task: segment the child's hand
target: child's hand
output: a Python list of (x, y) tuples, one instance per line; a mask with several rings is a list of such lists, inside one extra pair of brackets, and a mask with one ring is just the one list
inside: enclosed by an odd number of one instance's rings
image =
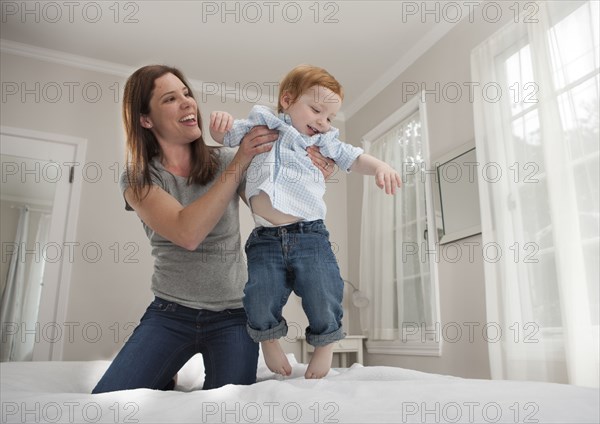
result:
[(402, 181), (400, 175), (393, 168), (386, 164), (379, 167), (375, 170), (375, 175), (376, 183), (378, 187), (385, 190), (386, 194), (396, 194), (396, 188), (400, 188)]
[(225, 133), (232, 128), (234, 119), (229, 113), (221, 111), (213, 111), (210, 116), (210, 130), (216, 132)]
[(211, 113), (210, 118), (209, 130), (212, 137), (215, 141), (222, 143), (225, 134), (232, 128), (234, 120), (232, 116), (229, 113), (221, 111), (215, 111)]

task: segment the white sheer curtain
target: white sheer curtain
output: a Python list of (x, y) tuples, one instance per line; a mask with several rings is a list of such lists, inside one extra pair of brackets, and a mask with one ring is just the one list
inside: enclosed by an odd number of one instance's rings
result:
[(472, 78), (481, 84), (494, 83), (502, 88), (500, 102), (478, 97), (474, 105), (477, 153), (480, 167), (491, 164), (502, 172), (501, 178), (484, 178), (479, 182), (482, 213), (482, 236), (484, 244), (498, 243), (503, 253), (500, 261), (485, 261), (486, 293), (488, 321), (500, 326), (503, 335), (489, 343), (492, 377), (498, 379), (524, 379), (559, 382), (596, 387), (599, 383), (599, 269), (598, 265), (599, 249), (599, 66), (598, 1), (535, 2), (537, 12), (530, 23), (511, 23), (472, 52)]
[[(33, 261), (27, 260), (28, 271), (28, 275), (23, 294), (23, 304), (21, 317), (18, 322), (25, 323), (27, 329), (32, 329), (36, 328), (43, 284), (43, 278), (46, 262), (40, 253), (40, 257)], [(44, 246), (47, 246), (51, 220), (51, 214), (40, 212), (34, 244), (36, 250), (43, 254)], [(19, 343), (15, 343), (13, 356), (15, 361), (32, 361), (35, 337), (29, 335)]]
[[(1, 361), (31, 361), (36, 337), (30, 333), (23, 337), (24, 330), (31, 331), (35, 329), (37, 325), (40, 300), (43, 284), (43, 276), (45, 267), (44, 248), (47, 244), (50, 229), (51, 215), (42, 211), (31, 210), (27, 207), (21, 207), (12, 254), (9, 266), (7, 282), (2, 295), (1, 334), (2, 347), (1, 352)], [(35, 239), (29, 240), (30, 226), (34, 228), (37, 224)]]
[(30, 211), (26, 208), (21, 208), (20, 211), (12, 254), (9, 266), (7, 280), (2, 295), (1, 304), (0, 327), (0, 361), (2, 362), (15, 360), (15, 347), (20, 341), (19, 331), (13, 331), (19, 326), (23, 308), (23, 297), (25, 286), (25, 273), (26, 269), (24, 249), (28, 234), (29, 221)]
[(372, 176), (365, 176), (364, 183), (361, 234), (360, 265), (360, 288), (372, 300), (368, 308), (361, 309), (361, 323), (364, 333), (372, 340), (395, 340), (401, 336), (400, 331), (405, 323), (431, 325), (432, 303), (429, 264), (426, 253), (426, 245), (423, 237), (426, 228), (425, 185), (421, 174), (423, 160), (419, 114), (415, 113), (373, 142), (365, 142), (365, 151), (391, 165), (405, 175), (402, 189), (394, 196), (388, 195), (376, 186)]

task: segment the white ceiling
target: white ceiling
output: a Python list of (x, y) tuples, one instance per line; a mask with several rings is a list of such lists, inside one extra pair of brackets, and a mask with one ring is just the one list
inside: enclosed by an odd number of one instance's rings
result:
[[(304, 1), (281, 2), (163, 1), (119, 2), (118, 15), (114, 1), (80, 2), (31, 2), (27, 14), (23, 2), (9, 2), (13, 10), (3, 10), (3, 21), (0, 31), (2, 51), (36, 56), (89, 68), (101, 68), (108, 72), (126, 75), (139, 66), (152, 63), (170, 64), (181, 69), (197, 90), (205, 88), (246, 87), (246, 97), (255, 97), (252, 88), (258, 88), (264, 102), (269, 102), (269, 86), (279, 82), (285, 73), (297, 64), (308, 63), (326, 68), (343, 84), (346, 94), (341, 116), (347, 119), (390, 82), (452, 27), (452, 23), (436, 23), (430, 18), (423, 24), (420, 14), (403, 16), (403, 1), (365, 1), (328, 2)], [(225, 7), (234, 12), (222, 16)], [(418, 6), (420, 2), (408, 2)]]

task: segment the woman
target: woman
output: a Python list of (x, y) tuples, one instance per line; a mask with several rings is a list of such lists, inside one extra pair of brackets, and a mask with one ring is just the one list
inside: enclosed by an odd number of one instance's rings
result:
[[(127, 209), (136, 211), (150, 240), (155, 261), (152, 289), (156, 297), (147, 309), (138, 326), (94, 389), (93, 393), (139, 388), (168, 389), (174, 387), (176, 373), (195, 353), (202, 353), (206, 372), (204, 389), (213, 389), (228, 384), (251, 384), (255, 382), (259, 347), (248, 335), (246, 329), (246, 315), (242, 306), (243, 288), (248, 275), (240, 250), (238, 195), (245, 171), (254, 155), (270, 150), (279, 133), (255, 126), (244, 138), (237, 152), (228, 148), (206, 146), (202, 134), (202, 120), (191, 89), (180, 71), (166, 66), (154, 65), (140, 68), (127, 80), (124, 94), (123, 117), (127, 138), (127, 170), (122, 174), (120, 183)], [(309, 152), (316, 166), (323, 171), (332, 163), (316, 152)]]

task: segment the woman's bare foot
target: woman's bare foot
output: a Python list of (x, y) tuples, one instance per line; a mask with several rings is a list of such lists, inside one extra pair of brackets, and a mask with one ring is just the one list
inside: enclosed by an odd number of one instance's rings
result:
[(332, 360), (333, 354), (333, 349), (334, 345), (333, 343), (323, 346), (315, 347), (315, 349), (305, 374), (305, 379), (319, 379), (325, 377), (329, 371), (331, 367)]
[(291, 376), (292, 368), (285, 354), (278, 341), (277, 339), (262, 341), (261, 345), (267, 367), (273, 372), (285, 376)]

